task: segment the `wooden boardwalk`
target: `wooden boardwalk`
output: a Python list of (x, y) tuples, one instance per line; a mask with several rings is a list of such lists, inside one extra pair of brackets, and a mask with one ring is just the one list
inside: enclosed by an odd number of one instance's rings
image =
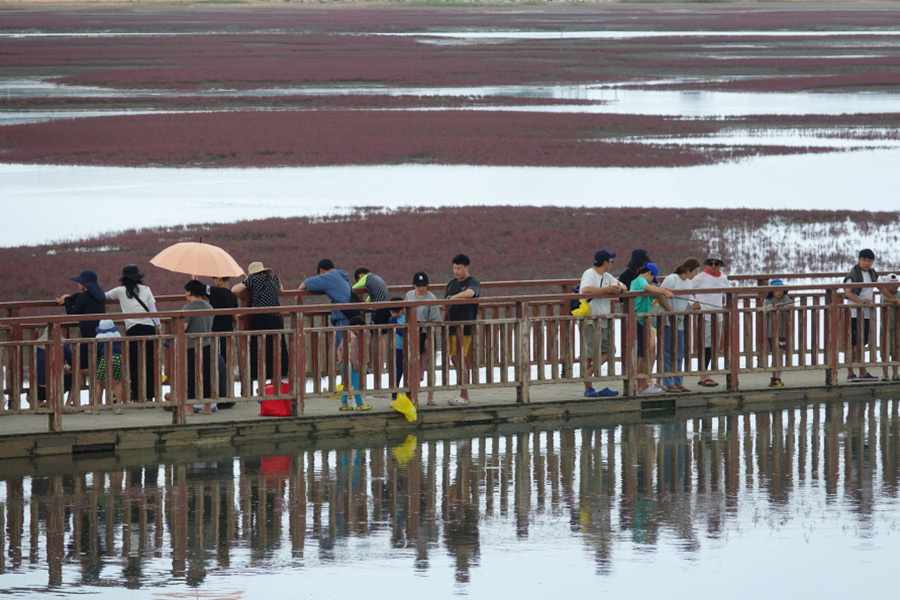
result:
[(769, 410), (825, 401), (900, 397), (900, 382), (867, 384), (842, 381), (838, 386), (825, 386), (825, 371), (797, 371), (785, 376), (786, 388), (770, 389), (766, 373), (742, 376), (740, 390), (728, 392), (723, 385), (710, 391), (695, 385), (697, 380), (686, 381), (693, 393), (643, 395), (633, 398), (585, 399), (581, 384), (563, 383), (532, 386), (529, 404), (517, 403), (513, 388), (474, 389), (470, 406), (452, 407), (446, 403), (455, 391), (436, 393), (437, 407), (420, 406), (418, 421), (411, 423), (389, 407), (390, 395), (379, 393), (367, 401), (374, 407), (370, 412), (340, 412), (338, 399), (308, 399), (304, 417), (259, 417), (257, 403), (243, 403), (210, 415), (190, 414), (185, 425), (172, 424), (172, 415), (160, 408), (128, 407), (119, 416), (106, 409), (98, 414), (77, 413), (64, 416), (64, 431), (47, 432), (47, 415), (25, 414), (4, 416), (0, 436), (0, 458), (19, 458), (87, 452), (118, 452), (130, 450), (166, 450), (181, 446), (205, 447), (280, 440), (347, 438), (356, 441), (440, 429), (452, 436), (452, 429), (473, 425), (497, 427), (512, 423), (534, 422), (536, 426), (550, 427), (585, 418), (610, 425), (658, 416), (694, 417), (758, 409)]

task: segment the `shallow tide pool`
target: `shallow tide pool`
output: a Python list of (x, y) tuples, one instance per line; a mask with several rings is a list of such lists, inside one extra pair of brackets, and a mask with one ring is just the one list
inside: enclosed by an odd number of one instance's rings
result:
[(296, 597), (348, 598), (365, 586), (367, 597), (545, 598), (563, 591), (573, 597), (757, 598), (765, 595), (835, 598), (851, 596), (890, 597), (894, 559), (900, 549), (900, 461), (898, 400), (820, 404), (743, 414), (711, 415), (620, 425), (583, 420), (562, 429), (483, 429), (477, 433), (399, 435), (387, 441), (332, 447), (322, 442), (314, 449), (300, 441), (235, 449), (186, 449), (165, 455), (78, 456), (63, 467), (55, 460), (33, 463), (7, 462), (0, 480), (0, 508), (3, 517), (0, 583), (8, 596), (50, 595), (115, 598), (272, 598), (292, 589)]

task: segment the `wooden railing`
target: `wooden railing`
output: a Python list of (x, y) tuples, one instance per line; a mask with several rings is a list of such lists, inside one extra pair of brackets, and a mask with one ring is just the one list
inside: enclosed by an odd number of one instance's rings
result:
[[(844, 303), (841, 285), (817, 285), (788, 287), (795, 304), (768, 312), (761, 305), (768, 286), (693, 291), (725, 294), (723, 308), (684, 313), (685, 369), (663, 371), (665, 352), (676, 353), (674, 334), (665, 348), (664, 324), (675, 324), (676, 313), (636, 314), (633, 293), (624, 294), (614, 313), (601, 317), (574, 317), (568, 313), (569, 293), (498, 296), (456, 301), (361, 303), (354, 306), (368, 310), (389, 306), (404, 310), (407, 323), (386, 329), (372, 325), (336, 328), (328, 323), (331, 304), (291, 305), (274, 309), (284, 317), (285, 329), (196, 335), (184, 333), (184, 318), (191, 316), (233, 314), (241, 318), (274, 311), (270, 308), (243, 308), (230, 311), (164, 311), (157, 314), (162, 324), (155, 336), (122, 338), (123, 385), (129, 397), (132, 362), (142, 366), (135, 370), (137, 392), (122, 408), (108, 402), (116, 383), (109, 367), (103, 380), (96, 379), (98, 346), (108, 357), (112, 347), (109, 340), (79, 339), (75, 316), (28, 316), (0, 319), (0, 383), (5, 395), (0, 415), (27, 413), (47, 414), (51, 431), (62, 430), (64, 414), (152, 405), (170, 407), (175, 424), (182, 424), (192, 402), (256, 402), (263, 398), (290, 401), (292, 415), (303, 415), (306, 399), (342, 395), (337, 386), (349, 387), (350, 377), (343, 377), (337, 357), (340, 337), (345, 357), (350, 353), (350, 333), (358, 337), (360, 371), (366, 373), (349, 395), (408, 393), (416, 403), (422, 393), (465, 389), (510, 388), (517, 402), (529, 402), (531, 385), (582, 381), (586, 368), (587, 325), (606, 319), (608, 339), (618, 348), (595, 381), (622, 382), (624, 397), (635, 396), (638, 378), (677, 376), (724, 376), (728, 390), (738, 390), (741, 375), (762, 371), (823, 370), (823, 385), (836, 385), (838, 368), (900, 366), (896, 320), (893, 332), (888, 326), (895, 303), (877, 303), (872, 306), (870, 343), (864, 354), (850, 355), (850, 305)], [(209, 398), (188, 399), (187, 345), (190, 340), (218, 348), (222, 339), (224, 366), (212, 359), (207, 375), (214, 384)], [(479, 318), (469, 323), (418, 323), (416, 306), (427, 304), (442, 306), (478, 303)], [(644, 348), (656, 347), (639, 371), (635, 353), (639, 315), (657, 327), (644, 327)], [(466, 369), (462, 345), (457, 343), (454, 357), (451, 328), (471, 325), (471, 360)], [(402, 336), (406, 377), (399, 383), (395, 372), (397, 333)], [(723, 326), (711, 328), (712, 363), (708, 369), (703, 363), (705, 329), (719, 318)], [(202, 352), (194, 352), (194, 389), (203, 390)], [(82, 353), (88, 353), (88, 367), (83, 400), (77, 370)], [(262, 396), (268, 378), (287, 382), (271, 396)], [(112, 318), (119, 322), (127, 314), (79, 315), (82, 320)], [(66, 406), (68, 380), (75, 386), (74, 406)], [(256, 379), (251, 379), (251, 345), (256, 345)], [(572, 280), (558, 280), (552, 284), (566, 289)], [(602, 327), (593, 327), (597, 349)], [(862, 320), (857, 321), (857, 336), (863, 340)], [(70, 364), (64, 355), (67, 344), (72, 355)], [(45, 367), (43, 381), (38, 375), (42, 361)], [(778, 339), (784, 337), (784, 348), (779, 350)], [(426, 340), (420, 353), (420, 334)]]

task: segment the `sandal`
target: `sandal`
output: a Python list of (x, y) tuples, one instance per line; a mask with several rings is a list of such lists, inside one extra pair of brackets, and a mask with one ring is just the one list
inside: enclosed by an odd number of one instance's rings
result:
[(685, 393), (690, 393), (691, 391), (690, 389), (680, 385), (681, 386), (677, 386), (680, 392)]
[(705, 387), (716, 387), (720, 384), (710, 379), (706, 379), (708, 380), (702, 380), (698, 382), (698, 385)]

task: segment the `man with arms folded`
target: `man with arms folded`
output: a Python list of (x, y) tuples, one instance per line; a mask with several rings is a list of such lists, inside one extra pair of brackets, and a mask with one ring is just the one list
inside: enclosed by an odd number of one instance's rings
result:
[(609, 273), (616, 255), (606, 250), (600, 250), (595, 253), (593, 266), (585, 271), (580, 282), (580, 294), (602, 294), (603, 297), (590, 299), (589, 320), (585, 329), (587, 340), (587, 363), (584, 396), (589, 398), (617, 396), (619, 392), (611, 390), (607, 387), (601, 390), (595, 390), (589, 377), (595, 373), (603, 363), (607, 361), (610, 353), (615, 353), (615, 345), (608, 342), (608, 319), (601, 318), (600, 347), (599, 364), (595, 360), (596, 351), (595, 344), (595, 319), (611, 313), (611, 298), (626, 291), (625, 286)]

